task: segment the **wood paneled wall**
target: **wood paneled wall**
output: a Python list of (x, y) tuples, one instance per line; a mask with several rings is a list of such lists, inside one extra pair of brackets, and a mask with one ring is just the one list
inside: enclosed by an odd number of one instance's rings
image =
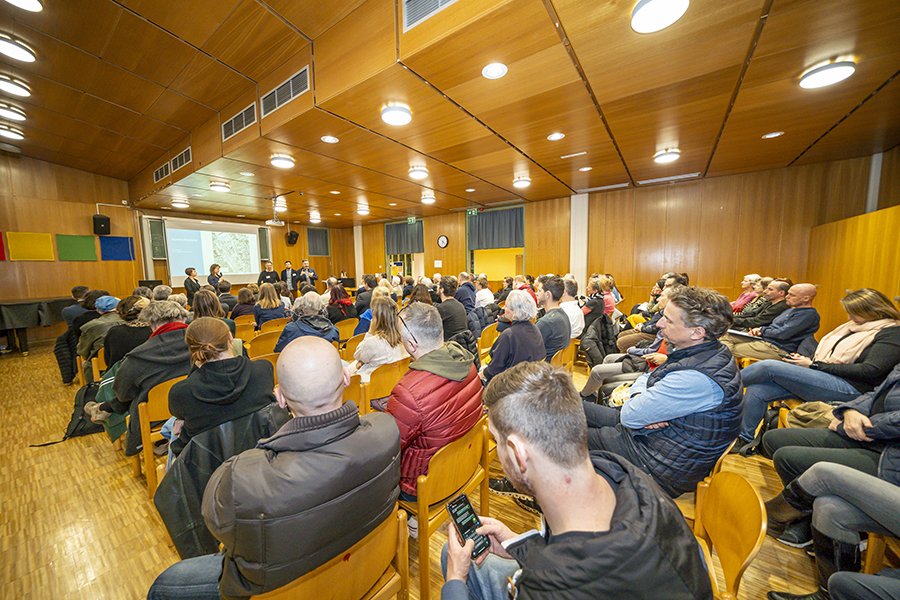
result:
[(536, 277), (541, 274), (552, 273), (564, 274), (569, 271), (570, 209), (570, 197), (525, 204), (525, 226), (524, 271)]
[[(364, 274), (373, 274), (377, 272), (387, 272), (387, 268), (385, 250), (384, 227), (383, 223), (368, 225), (362, 227), (363, 256), (364, 270)], [(357, 284), (361, 285), (361, 273), (357, 278)], [(352, 229), (350, 229), (350, 235), (352, 238)]]
[(346, 273), (348, 277), (356, 278), (355, 267), (354, 240), (353, 228), (345, 228), (343, 229), (330, 229), (331, 241), (331, 250), (333, 274), (339, 275), (342, 270)]
[(896, 146), (890, 151), (883, 153), (882, 160), (882, 170), (880, 183), (878, 208), (881, 209), (900, 205), (900, 146)]
[(798, 282), (809, 279), (810, 235), (812, 228), (822, 223), (858, 214), (864, 211), (869, 158), (844, 161), (707, 179), (702, 181), (591, 194), (588, 258), (588, 272), (612, 273), (628, 307), (643, 300), (658, 277), (666, 271), (684, 271), (690, 275), (692, 283), (716, 289), (732, 299), (740, 293), (739, 282), (748, 273), (789, 277)]
[[(462, 211), (434, 217), (428, 217), (423, 220), (424, 249), (425, 261), (425, 272), (428, 277), (437, 272), (446, 275), (458, 275), (461, 271), (468, 271), (467, 264), (466, 249), (467, 245), (466, 214)], [(446, 235), (448, 239), (448, 246), (442, 250), (437, 244), (437, 240), (440, 235)], [(442, 267), (435, 267), (434, 260), (442, 261)]]

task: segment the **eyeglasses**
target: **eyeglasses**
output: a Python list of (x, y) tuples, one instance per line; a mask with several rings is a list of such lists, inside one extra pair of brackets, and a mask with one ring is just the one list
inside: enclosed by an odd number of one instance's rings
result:
[(415, 336), (411, 331), (403, 318), (399, 313), (398, 315), (397, 315), (399, 319), (404, 326), (404, 327), (410, 335), (417, 346), (418, 342)]

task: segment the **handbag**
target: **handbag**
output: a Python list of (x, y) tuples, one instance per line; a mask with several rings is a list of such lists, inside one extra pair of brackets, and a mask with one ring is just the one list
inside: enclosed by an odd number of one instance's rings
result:
[(833, 407), (826, 403), (819, 401), (801, 403), (793, 409), (789, 411), (786, 417), (786, 423), (788, 427), (797, 428), (828, 428), (833, 417)]

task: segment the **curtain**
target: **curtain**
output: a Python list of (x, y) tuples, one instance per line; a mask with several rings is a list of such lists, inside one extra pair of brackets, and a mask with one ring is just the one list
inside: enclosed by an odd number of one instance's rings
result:
[(385, 246), (386, 254), (391, 255), (424, 253), (424, 244), (423, 221), (418, 220), (414, 223), (400, 223), (386, 224), (384, 229), (385, 237)]
[(307, 228), (308, 248), (308, 255), (313, 256), (330, 256), (329, 230), (320, 228)]
[(480, 212), (468, 217), (468, 226), (469, 250), (508, 248), (524, 247), (524, 206), (510, 209)]

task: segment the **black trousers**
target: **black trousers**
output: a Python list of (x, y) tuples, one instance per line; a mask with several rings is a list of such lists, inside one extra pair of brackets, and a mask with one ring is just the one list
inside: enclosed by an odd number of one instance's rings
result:
[(878, 463), (881, 452), (881, 446), (871, 443), (859, 442), (845, 438), (828, 429), (808, 428), (784, 428), (768, 431), (763, 438), (763, 443), (770, 456), (773, 456), (774, 466), (785, 486), (802, 474), (814, 464), (818, 462), (827, 462), (845, 465), (871, 475), (876, 476)]
[(29, 350), (27, 338), (27, 328), (20, 328), (18, 329), (12, 329), (0, 330), (0, 337), (5, 336), (7, 340), (7, 347), (13, 350), (17, 349), (23, 352), (27, 352)]

